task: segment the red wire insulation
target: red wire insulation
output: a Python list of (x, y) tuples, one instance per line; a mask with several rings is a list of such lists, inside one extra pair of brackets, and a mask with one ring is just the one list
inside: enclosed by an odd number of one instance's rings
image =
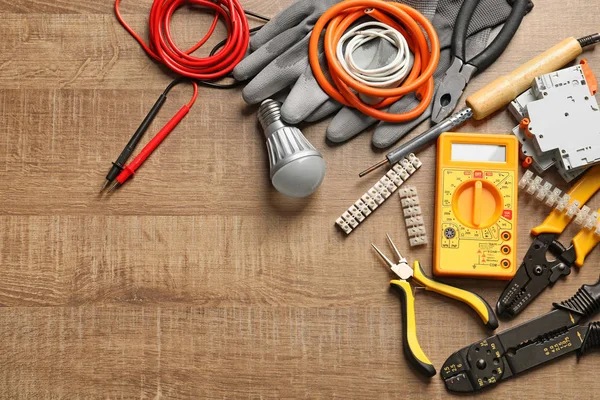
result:
[(193, 94), (191, 99), (187, 105), (190, 109), (193, 106), (198, 96), (198, 85), (195, 83), (197, 82), (192, 82), (193, 88)]
[[(233, 69), (243, 58), (247, 50), (250, 36), (248, 21), (243, 9), (238, 0), (154, 0), (151, 8), (149, 20), (149, 35), (150, 41), (148, 45), (124, 20), (119, 9), (120, 0), (115, 0), (115, 11), (117, 19), (121, 24), (138, 42), (143, 49), (155, 60), (165, 65), (173, 71), (185, 77), (201, 80), (213, 80), (221, 78), (230, 73)], [(171, 36), (170, 25), (172, 16), (177, 9), (186, 4), (198, 6), (214, 10), (215, 16), (211, 25), (205, 36), (188, 50), (182, 51), (174, 42)], [(190, 55), (205, 43), (215, 31), (219, 18), (223, 20), (227, 28), (227, 38), (223, 47), (215, 55), (201, 58)]]
[(196, 83), (192, 82), (194, 91), (192, 98), (189, 103), (183, 106), (148, 143), (137, 156), (133, 159), (131, 163), (124, 165), (122, 172), (117, 176), (116, 181), (121, 185), (126, 182), (172, 131), (188, 113), (198, 97), (198, 88)]

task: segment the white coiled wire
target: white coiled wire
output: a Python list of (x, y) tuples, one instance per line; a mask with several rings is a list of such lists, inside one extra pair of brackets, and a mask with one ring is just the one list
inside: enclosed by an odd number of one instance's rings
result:
[[(363, 84), (378, 88), (390, 88), (399, 86), (409, 73), (412, 66), (411, 54), (408, 43), (403, 35), (397, 30), (384, 23), (374, 21), (370, 21), (358, 25), (348, 30), (339, 41), (336, 51), (338, 60), (346, 72), (352, 77)], [(388, 42), (397, 48), (397, 56), (386, 65), (380, 67), (368, 69), (360, 67), (354, 58), (353, 53), (360, 47), (378, 38)]]

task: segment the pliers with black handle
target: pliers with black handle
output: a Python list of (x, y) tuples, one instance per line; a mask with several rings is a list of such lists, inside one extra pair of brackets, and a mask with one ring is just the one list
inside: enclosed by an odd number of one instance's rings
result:
[(529, 0), (515, 0), (510, 15), (498, 35), (489, 46), (476, 56), (467, 61), (466, 54), (466, 41), (469, 25), (479, 1), (475, 0), (465, 0), (460, 9), (455, 24), (452, 36), (451, 47), (453, 59), (451, 66), (446, 72), (435, 94), (432, 113), (432, 122), (437, 124), (451, 115), (471, 78), (477, 73), (481, 72), (495, 62), (504, 51), (514, 36), (530, 6)]
[(600, 312), (600, 280), (594, 285), (583, 285), (573, 297), (566, 301), (553, 304), (554, 310), (544, 315), (498, 334), (476, 342), (458, 351), (449, 357), (442, 368), (441, 375), (448, 390), (455, 392), (476, 392), (537, 366), (573, 352), (579, 356), (591, 349), (600, 349), (600, 322), (592, 322), (586, 325), (580, 325), (579, 322)]
[[(549, 286), (565, 276), (569, 275), (573, 266), (582, 267), (586, 257), (600, 241), (600, 236), (592, 229), (583, 229), (573, 238), (569, 247), (564, 246), (559, 240), (562, 233), (570, 223), (573, 218), (566, 214), (567, 209), (575, 204), (576, 206), (585, 204), (594, 194), (600, 190), (600, 166), (596, 166), (588, 170), (584, 175), (567, 193), (570, 199), (570, 205), (564, 210), (554, 209), (541, 225), (532, 229), (534, 241), (525, 256), (521, 265), (513, 278), (504, 289), (496, 305), (496, 310), (499, 316), (511, 318), (517, 315), (527, 306), (544, 290)], [(553, 255), (552, 259), (548, 260), (548, 254)]]

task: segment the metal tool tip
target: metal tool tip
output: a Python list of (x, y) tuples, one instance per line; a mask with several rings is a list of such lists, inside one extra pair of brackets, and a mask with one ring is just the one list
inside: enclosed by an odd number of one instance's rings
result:
[(588, 35), (584, 37), (577, 39), (580, 44), (581, 47), (586, 47), (600, 42), (600, 33), (593, 33), (595, 34)]
[(119, 182), (118, 181), (114, 181), (112, 185), (109, 187), (108, 192), (108, 193), (112, 193), (113, 192), (121, 186)]
[(365, 170), (360, 173), (359, 172), (359, 177), (363, 177), (368, 174), (379, 168), (388, 163), (388, 160), (386, 159), (383, 160), (371, 166)]
[(101, 189), (100, 192), (101, 194), (111, 183), (111, 181), (107, 180), (106, 180)]

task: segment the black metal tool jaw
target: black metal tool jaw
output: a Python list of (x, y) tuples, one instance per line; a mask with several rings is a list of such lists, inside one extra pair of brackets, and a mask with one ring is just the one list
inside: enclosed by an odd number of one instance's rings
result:
[[(557, 239), (558, 235), (554, 234), (539, 234), (534, 241), (524, 258), (523, 262), (514, 277), (505, 288), (498, 301), (496, 307), (497, 314), (504, 317), (511, 318), (517, 315), (547, 287), (555, 282), (560, 278), (569, 275), (576, 258), (574, 247), (565, 248)], [(548, 261), (548, 253), (557, 258)]]
[(447, 388), (454, 392), (472, 392), (481, 390), (488, 386), (496, 383), (501, 379), (505, 379), (513, 375), (505, 361), (503, 355), (505, 351), (498, 336), (495, 335), (461, 350), (449, 357), (443, 366), (441, 372), (442, 378), (445, 382)]
[(454, 57), (453, 63), (447, 71), (440, 85), (436, 91), (433, 103), (432, 116), (432, 123), (437, 124), (451, 115), (463, 93), (467, 84), (478, 69), (471, 64), (465, 63), (460, 57)]
[(476, 392), (542, 364), (574, 352), (580, 355), (592, 349), (600, 349), (600, 322), (593, 322), (587, 325), (580, 325), (579, 321), (591, 317), (600, 311), (600, 279), (596, 284), (582, 286), (572, 298), (559, 303), (554, 303), (554, 310), (505, 331), (472, 344), (452, 354), (443, 365), (441, 375), (448, 390), (455, 392)]

